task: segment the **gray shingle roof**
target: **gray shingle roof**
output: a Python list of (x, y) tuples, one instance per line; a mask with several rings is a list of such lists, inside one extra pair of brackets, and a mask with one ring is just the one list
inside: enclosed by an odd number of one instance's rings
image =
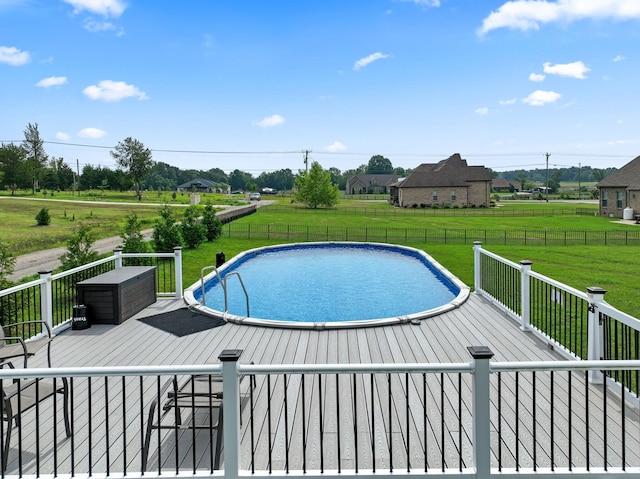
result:
[(622, 167), (599, 182), (596, 186), (597, 188), (606, 187), (624, 187), (626, 188), (631, 186), (640, 184), (640, 155)]
[(491, 170), (482, 166), (468, 166), (466, 160), (462, 159), (457, 153), (447, 159), (434, 164), (422, 164), (415, 168), (409, 176), (401, 183), (400, 187), (405, 188), (444, 187), (467, 187), (471, 182), (482, 181), (491, 181)]

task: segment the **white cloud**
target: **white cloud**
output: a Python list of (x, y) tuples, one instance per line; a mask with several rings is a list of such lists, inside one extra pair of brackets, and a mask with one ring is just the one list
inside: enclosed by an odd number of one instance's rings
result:
[(71, 139), (71, 136), (68, 134), (64, 132), (58, 132), (55, 134), (55, 138), (62, 141), (67, 141)]
[(516, 97), (511, 99), (505, 100), (500, 100), (499, 103), (500, 105), (505, 106), (512, 105), (516, 103), (517, 101)]
[(54, 86), (59, 86), (67, 83), (67, 77), (61, 76), (63, 77), (56, 77), (55, 76), (51, 77), (45, 78), (36, 83), (36, 86), (40, 87), (47, 88)]
[(97, 22), (91, 19), (86, 19), (84, 23), (84, 28), (88, 31), (92, 33), (96, 33), (108, 31), (113, 31), (117, 29), (117, 26), (110, 22)]
[(554, 102), (561, 98), (562, 95), (556, 92), (552, 91), (548, 91), (536, 90), (526, 97), (522, 101), (532, 106), (542, 106), (546, 104)]
[(108, 133), (98, 128), (94, 128), (88, 127), (90, 128), (85, 128), (79, 131), (77, 135), (78, 137), (85, 138), (93, 138), (95, 139), (104, 137), (104, 136)]
[(324, 151), (331, 152), (338, 152), (346, 150), (348, 148), (344, 144), (338, 141), (334, 141), (334, 143), (323, 148)]
[(74, 7), (73, 13), (77, 14), (85, 10), (91, 13), (101, 15), (105, 17), (118, 17), (123, 13), (127, 6), (124, 1), (120, 0), (62, 0), (66, 3)]
[(30, 61), (30, 56), (29, 52), (21, 51), (14, 47), (10, 47), (0, 46), (0, 63), (6, 63), (13, 66), (20, 66), (25, 64)]
[(253, 125), (259, 126), (264, 128), (273, 127), (283, 124), (285, 122), (285, 118), (278, 114), (274, 114), (259, 121), (253, 121)]
[(551, 63), (547, 62), (543, 64), (544, 72), (548, 74), (552, 74), (579, 79), (586, 79), (585, 74), (591, 70), (581, 61), (564, 64), (560, 64), (552, 65)]
[(542, 82), (547, 77), (543, 74), (531, 73), (529, 76), (529, 80), (533, 82)]
[(357, 71), (375, 61), (389, 57), (389, 55), (380, 52), (376, 52), (366, 57), (362, 58), (355, 62), (352, 70)]
[(612, 61), (614, 62), (618, 62), (622, 61), (626, 59), (625, 57), (621, 55), (616, 55), (618, 56), (614, 57)]
[(108, 80), (102, 80), (97, 86), (93, 85), (86, 87), (83, 91), (84, 94), (91, 99), (96, 100), (100, 100), (108, 102), (112, 102), (119, 101), (125, 98), (136, 97), (140, 100), (144, 100), (148, 98), (145, 92), (140, 91), (136, 86), (127, 84), (124, 82)]
[(608, 145), (612, 146), (619, 145), (623, 145), (632, 144), (636, 143), (635, 140), (615, 140), (617, 141), (612, 141), (608, 142)]
[(482, 107), (475, 110), (475, 114), (479, 116), (485, 116), (489, 113), (489, 109), (486, 107)]
[(415, 4), (427, 7), (439, 7), (441, 2), (439, 1), (441, 0), (399, 0), (399, 1), (415, 3)]
[(541, 24), (557, 22), (569, 23), (583, 19), (602, 19), (623, 20), (640, 18), (640, 2), (633, 0), (561, 0), (554, 1), (548, 0), (512, 0), (505, 3), (486, 17), (477, 32), (481, 35), (485, 34), (494, 29), (503, 28), (515, 29), (524, 31), (531, 30), (538, 30)]

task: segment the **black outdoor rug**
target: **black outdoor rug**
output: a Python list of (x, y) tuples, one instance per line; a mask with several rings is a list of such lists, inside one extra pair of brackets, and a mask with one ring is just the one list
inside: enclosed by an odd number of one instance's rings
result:
[(180, 337), (214, 328), (226, 324), (226, 322), (222, 320), (214, 318), (191, 311), (187, 308), (181, 308), (176, 310), (138, 319), (142, 322), (174, 335)]

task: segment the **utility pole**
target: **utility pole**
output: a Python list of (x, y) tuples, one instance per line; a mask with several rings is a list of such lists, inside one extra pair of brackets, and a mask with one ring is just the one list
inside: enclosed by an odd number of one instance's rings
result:
[(304, 155), (305, 171), (307, 174), (308, 172), (308, 156), (311, 151), (309, 150), (305, 150), (303, 151)]
[(545, 191), (546, 195), (546, 201), (548, 204), (549, 198), (548, 200), (549, 188), (549, 158), (550, 154), (548, 152), (545, 154), (546, 158), (546, 187)]
[(75, 187), (76, 185), (76, 193), (78, 197), (79, 195), (79, 191), (78, 193), (79, 185), (79, 180), (80, 176), (79, 171), (79, 161), (80, 160), (76, 159), (76, 175), (77, 181)]
[(578, 178), (578, 200), (582, 199), (581, 198), (581, 163), (579, 163)]

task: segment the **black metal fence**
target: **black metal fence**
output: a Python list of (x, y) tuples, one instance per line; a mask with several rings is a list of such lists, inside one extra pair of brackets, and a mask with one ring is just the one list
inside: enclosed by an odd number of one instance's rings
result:
[(470, 244), (478, 240), (487, 245), (535, 245), (548, 246), (557, 245), (561, 246), (582, 245), (640, 245), (640, 229), (618, 230), (590, 230), (488, 229), (472, 228), (468, 229), (456, 228), (408, 228), (341, 226), (315, 226), (291, 224), (257, 224), (232, 222), (224, 226), (223, 233), (229, 239), (260, 239), (289, 241), (368, 241), (390, 243)]

